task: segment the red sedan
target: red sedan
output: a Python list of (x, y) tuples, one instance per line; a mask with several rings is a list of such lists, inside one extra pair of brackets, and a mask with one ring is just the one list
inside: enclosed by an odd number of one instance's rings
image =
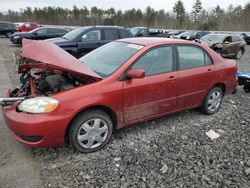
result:
[(6, 123), (15, 136), (17, 140), (26, 145), (34, 147), (49, 147), (63, 145), (66, 141), (75, 149), (81, 152), (91, 152), (102, 148), (109, 140), (114, 128), (120, 128), (140, 122), (169, 114), (200, 107), (202, 112), (209, 115), (216, 113), (220, 108), (223, 96), (233, 93), (237, 82), (236, 76), (237, 66), (235, 61), (224, 59), (211, 49), (199, 43), (175, 39), (155, 38), (130, 38), (112, 42), (97, 49), (78, 60), (57, 46), (46, 41), (39, 41), (23, 40), (23, 49), (19, 59), (19, 69), (21, 86), (9, 92), (7, 98), (1, 99), (3, 107), (3, 112)]
[(17, 24), (16, 29), (21, 32), (28, 32), (32, 30), (40, 27), (40, 25), (34, 22), (27, 22), (23, 23)]

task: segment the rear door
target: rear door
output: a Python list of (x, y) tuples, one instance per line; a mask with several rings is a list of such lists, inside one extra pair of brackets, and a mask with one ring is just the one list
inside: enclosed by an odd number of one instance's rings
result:
[(187, 109), (191, 107), (195, 107), (199, 106), (202, 102), (208, 91), (212, 87), (213, 81), (213, 76), (215, 69), (215, 67), (210, 56), (202, 49), (195, 45), (177, 45), (176, 48), (178, 56), (178, 83), (177, 81), (178, 89), (178, 104), (179, 108), (183, 109)]
[(235, 55), (239, 52), (241, 45), (242, 42), (241, 42), (239, 37), (237, 36), (232, 36), (232, 43), (231, 54)]
[(59, 37), (58, 32), (58, 30), (54, 28), (48, 28), (47, 37), (46, 36), (47, 39), (52, 38), (54, 38)]
[(78, 52), (82, 55), (84, 55), (99, 47), (103, 45), (102, 40), (102, 33), (101, 29), (96, 29), (90, 30), (84, 33), (83, 34), (81, 37), (79, 42), (78, 43)]
[(152, 117), (170, 112), (176, 110), (177, 96), (177, 73), (175, 70), (175, 63), (172, 46), (162, 46), (151, 50), (147, 52), (138, 59), (129, 69), (143, 69), (145, 72), (145, 77), (138, 79), (125, 79), (123, 85), (124, 88), (123, 93), (123, 104), (124, 118), (125, 124), (131, 123)]
[(234, 50), (233, 51), (234, 46), (232, 42), (232, 36), (228, 36), (228, 38), (227, 36), (223, 42), (223, 48), (221, 52), (223, 54), (232, 55), (232, 53)]

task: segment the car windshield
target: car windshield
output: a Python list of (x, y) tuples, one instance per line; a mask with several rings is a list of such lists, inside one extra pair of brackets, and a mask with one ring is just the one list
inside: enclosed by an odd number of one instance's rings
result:
[(223, 42), (225, 38), (225, 36), (221, 35), (206, 35), (200, 39), (202, 42), (208, 42), (219, 43), (223, 43)]
[(74, 39), (75, 38), (80, 34), (89, 28), (87, 27), (82, 27), (75, 29), (69, 32), (62, 37), (63, 38), (70, 40)]
[(137, 34), (140, 29), (141, 28), (130, 28), (130, 31), (134, 37), (136, 34)]
[(89, 53), (81, 58), (80, 57), (80, 61), (86, 65), (95, 72), (102, 77), (106, 77), (110, 75), (114, 72), (122, 65), (131, 57), (137, 52), (144, 47), (140, 45), (122, 42), (111, 42)]

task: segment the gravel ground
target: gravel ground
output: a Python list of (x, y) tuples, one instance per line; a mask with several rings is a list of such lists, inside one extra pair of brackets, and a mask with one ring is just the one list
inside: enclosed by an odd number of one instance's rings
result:
[[(250, 187), (250, 115), (249, 111), (250, 107), (250, 94), (245, 94), (240, 87), (237, 95), (231, 95), (225, 98), (221, 109), (217, 114), (210, 116), (203, 115), (197, 110), (188, 111), (150, 121), (130, 127), (121, 129), (114, 132), (111, 140), (105, 148), (97, 152), (88, 154), (83, 154), (75, 152), (67, 146), (63, 147), (46, 149), (32, 149), (35, 159), (39, 161), (42, 178), (45, 187), (103, 187), (107, 188), (114, 187), (223, 187)], [(11, 77), (11, 81), (15, 84), (17, 79), (14, 73), (14, 66), (12, 58), (12, 52), (18, 48), (10, 45), (10, 42), (6, 39), (0, 39), (1, 53), (6, 59), (6, 65)], [(248, 46), (246, 52), (240, 61), (238, 62), (240, 70), (250, 71), (250, 46)], [(219, 138), (212, 140), (204, 134), (211, 129), (220, 134)]]

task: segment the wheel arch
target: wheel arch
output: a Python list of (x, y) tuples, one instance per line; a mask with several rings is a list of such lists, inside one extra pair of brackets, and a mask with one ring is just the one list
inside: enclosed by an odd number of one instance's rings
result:
[(223, 83), (218, 83), (214, 85), (210, 90), (214, 88), (215, 87), (220, 87), (222, 90), (224, 96), (226, 92), (226, 88), (227, 89), (225, 84)]
[(65, 132), (65, 143), (69, 144), (68, 136), (70, 128), (72, 124), (72, 123), (79, 114), (85, 111), (96, 109), (102, 110), (103, 111), (110, 117), (112, 121), (114, 126), (113, 128), (116, 129), (117, 127), (117, 121), (118, 123), (117, 114), (112, 109), (104, 105), (94, 105), (96, 106), (91, 106), (80, 110), (71, 120), (68, 125)]

